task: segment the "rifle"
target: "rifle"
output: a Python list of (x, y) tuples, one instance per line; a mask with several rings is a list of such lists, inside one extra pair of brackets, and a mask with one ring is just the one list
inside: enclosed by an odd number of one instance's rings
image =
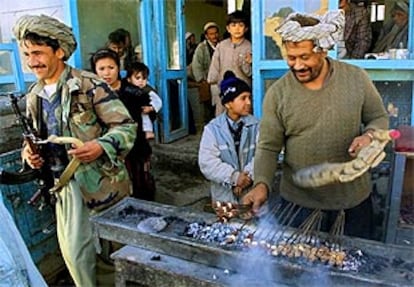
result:
[[(28, 201), (28, 205), (37, 206), (39, 210), (43, 209), (48, 204), (53, 204), (53, 198), (48, 190), (54, 185), (54, 180), (53, 175), (46, 163), (39, 169), (32, 169), (25, 163), (20, 171), (16, 172), (8, 171), (0, 169), (0, 183), (9, 185), (25, 183), (37, 179), (37, 184), (38, 188)], [(45, 152), (44, 146), (38, 144), (41, 140), (38, 136), (37, 131), (33, 128), (31, 123), (27, 117), (22, 114), (18, 105), (18, 100), (24, 97), (24, 95), (20, 96), (20, 97), (9, 92), (8, 96), (17, 120), (22, 129), (22, 135), (24, 140), (29, 146), (33, 153), (39, 155), (44, 158)], [(7, 94), (2, 94), (3, 96)]]

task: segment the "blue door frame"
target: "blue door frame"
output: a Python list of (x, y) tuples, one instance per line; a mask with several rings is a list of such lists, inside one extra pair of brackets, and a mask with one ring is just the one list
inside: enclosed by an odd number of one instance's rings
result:
[[(144, 58), (149, 65), (153, 76), (151, 79), (157, 88), (159, 93), (163, 100), (161, 129), (162, 137), (162, 142), (168, 143), (188, 135), (188, 117), (187, 94), (187, 78), (185, 64), (185, 31), (184, 0), (175, 0), (175, 33), (178, 46), (179, 56), (179, 65), (173, 69), (169, 67), (169, 55), (170, 49), (168, 41), (167, 20), (167, 0), (154, 1), (150, 0), (142, 0), (143, 5), (141, 10), (144, 23), (151, 23), (151, 25), (141, 25), (147, 30), (142, 32), (145, 51), (151, 51), (151, 53), (143, 52), (149, 58)], [(178, 113), (172, 113), (172, 94), (177, 91), (178, 93)], [(179, 124), (178, 128), (172, 129), (172, 122), (176, 120)], [(176, 90), (172, 91), (169, 83), (173, 83), (178, 85)], [(147, 18), (149, 15), (153, 16), (152, 20)]]
[(7, 52), (5, 53), (11, 56), (9, 58), (11, 66), (11, 73), (4, 75), (0, 75), (0, 84), (9, 84), (14, 87), (9, 90), (1, 92), (13, 92), (22, 93), (25, 89), (25, 81), (19, 54), (17, 42), (13, 41), (10, 43), (0, 43), (0, 52)]

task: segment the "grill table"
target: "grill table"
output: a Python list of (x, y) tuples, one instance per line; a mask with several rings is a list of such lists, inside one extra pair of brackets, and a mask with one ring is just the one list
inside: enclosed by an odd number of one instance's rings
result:
[[(197, 269), (212, 268), (219, 270), (227, 270), (231, 273), (240, 274), (250, 279), (267, 278), (275, 284), (284, 284), (292, 286), (303, 286), (304, 282), (316, 286), (324, 284), (339, 286), (412, 286), (414, 281), (414, 249), (410, 247), (391, 245), (357, 238), (345, 237), (342, 245), (347, 248), (357, 248), (370, 255), (374, 258), (378, 257), (385, 258), (388, 263), (384, 265), (384, 261), (379, 261), (379, 266), (363, 272), (345, 271), (316, 264), (306, 264), (302, 262), (269, 255), (255, 256), (248, 252), (198, 241), (184, 235), (184, 230), (188, 223), (195, 222), (213, 223), (216, 218), (214, 214), (200, 212), (196, 213), (187, 208), (172, 206), (130, 198), (126, 198), (105, 211), (91, 218), (96, 236), (140, 248), (131, 253), (134, 260), (127, 259), (130, 246), (113, 255), (117, 266), (125, 266), (117, 269), (118, 277), (128, 278), (135, 272), (149, 272), (146, 276), (154, 276), (163, 267), (163, 273), (178, 267), (182, 271), (190, 265), (203, 266)], [(169, 224), (165, 229), (158, 233), (144, 232), (137, 229), (137, 224), (142, 220), (152, 216), (162, 216)], [(146, 252), (158, 253), (162, 258), (168, 258), (167, 264), (150, 262), (137, 256)], [(193, 271), (190, 280), (203, 281), (203, 273)], [(155, 280), (148, 286), (164, 286), (159, 284), (154, 285)], [(138, 283), (149, 284), (144, 280)], [(218, 282), (227, 286), (227, 282)], [(209, 286), (222, 286), (220, 285), (205, 285)], [(185, 274), (180, 277), (189, 277)], [(266, 277), (268, 273), (272, 275)]]
[[(235, 282), (240, 282), (239, 286), (274, 286), (275, 282), (258, 279), (253, 279), (240, 274), (194, 262), (158, 253), (144, 249), (127, 245), (111, 255), (115, 262), (115, 287), (126, 287), (130, 283), (138, 283), (144, 286), (171, 287), (207, 287), (234, 286)], [(278, 282), (276, 286), (290, 286)]]

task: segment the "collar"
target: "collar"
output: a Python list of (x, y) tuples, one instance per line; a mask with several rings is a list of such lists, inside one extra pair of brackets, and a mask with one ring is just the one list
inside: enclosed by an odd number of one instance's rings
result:
[(244, 122), (243, 121), (241, 116), (238, 121), (236, 121), (232, 120), (226, 113), (226, 118), (228, 122), (232, 127), (237, 127), (240, 123)]
[(326, 86), (330, 80), (334, 70), (333, 65), (330, 59), (328, 58), (330, 57), (326, 57), (326, 62), (329, 67), (329, 68), (326, 78), (324, 80), (323, 86)]
[(208, 45), (214, 50), (216, 49), (217, 45), (218, 44), (214, 45), (212, 45), (214, 44), (210, 41), (206, 39), (207, 40), (205, 40)]
[(236, 43), (233, 43), (231, 40), (231, 38), (229, 38), (231, 44), (233, 48), (235, 48), (242, 45), (245, 41), (247, 39), (243, 38), (240, 42)]

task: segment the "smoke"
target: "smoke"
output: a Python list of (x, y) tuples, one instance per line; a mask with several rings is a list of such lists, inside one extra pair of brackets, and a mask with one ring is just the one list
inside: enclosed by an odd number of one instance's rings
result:
[[(234, 262), (231, 273), (236, 273), (241, 276), (232, 276), (229, 286), (233, 287), (246, 286), (273, 286), (277, 285), (290, 286), (334, 286), (329, 274), (329, 266), (315, 263), (309, 262), (304, 258), (287, 258), (281, 255), (277, 256), (271, 255), (271, 245), (279, 243), (289, 233), (284, 226), (280, 225), (275, 216), (270, 213), (261, 217), (254, 227), (251, 226), (247, 227), (253, 229), (254, 237), (249, 247), (236, 253), (240, 253), (240, 260)], [(245, 280), (255, 282), (253, 285)], [(227, 275), (229, 270), (225, 270)]]
[(274, 264), (269, 264), (273, 258), (269, 253), (269, 248), (260, 245), (265, 243), (260, 241), (265, 238), (266, 235), (275, 234), (280, 230), (279, 224), (274, 216), (263, 216), (262, 220), (260, 220), (254, 228), (256, 231), (260, 231), (260, 236), (254, 235), (254, 242), (244, 250), (240, 251), (242, 259), (236, 262), (235, 267), (236, 272), (243, 276), (234, 276), (230, 285), (232, 287), (246, 286), (246, 277), (252, 279), (257, 283), (253, 286), (274, 286), (275, 282), (281, 282), (282, 277), (278, 269), (274, 268)]

